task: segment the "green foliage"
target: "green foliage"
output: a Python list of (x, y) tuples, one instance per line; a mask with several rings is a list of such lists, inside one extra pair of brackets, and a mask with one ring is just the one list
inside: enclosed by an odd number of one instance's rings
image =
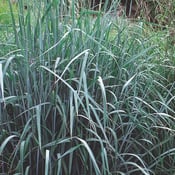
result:
[[(7, 24), (5, 25), (10, 25), (12, 23), (11, 18), (11, 14), (9, 6), (8, 1), (2, 0), (0, 0), (0, 28), (1, 26)], [(13, 7), (14, 13), (15, 13), (17, 9), (16, 4), (14, 4)]]
[[(13, 42), (12, 44), (12, 38), (14, 37), (11, 37), (12, 33), (12, 22), (11, 13), (8, 1), (4, 0), (0, 0), (0, 56), (4, 55), (10, 52), (13, 47), (14, 50), (15, 46)], [(17, 7), (14, 3), (12, 6), (14, 18), (16, 19), (17, 17)]]
[[(174, 17), (175, 15), (175, 1), (173, 0), (136, 0), (134, 1), (129, 1), (127, 2), (131, 2), (131, 11), (133, 10), (134, 14), (135, 12), (134, 16), (139, 16), (144, 19), (151, 22), (154, 27), (164, 28), (167, 27), (174, 27), (175, 23)], [(132, 3), (132, 2), (136, 2), (136, 4), (133, 3), (133, 6)]]
[(18, 9), (18, 23), (15, 18), (11, 12), (13, 27), (8, 43), (10, 51), (3, 51), (0, 60), (0, 160), (0, 172), (4, 174), (24, 174), (28, 175), (39, 174), (53, 174), (68, 175), (95, 174), (99, 175), (120, 174), (170, 175), (174, 173), (175, 165), (174, 133), (175, 129), (175, 112), (174, 108), (175, 100), (174, 77), (175, 71), (174, 54), (166, 47), (168, 42), (163, 39), (167, 34), (152, 31), (144, 26), (143, 22), (132, 24), (122, 19), (111, 17), (110, 11), (105, 14), (95, 13), (85, 9), (78, 14), (73, 15), (73, 10), (66, 7), (64, 1), (54, 0), (49, 3), (45, 1), (29, 2), (27, 12), (23, 7), (23, 1), (19, 0)]
[(170, 26), (168, 27), (172, 26), (172, 28), (175, 24), (174, 15), (175, 17), (175, 1), (173, 0), (167, 0), (169, 1), (161, 0), (156, 0), (154, 1), (150, 1), (148, 7), (150, 11), (150, 17), (151, 17), (153, 22), (157, 22), (159, 24), (163, 26)]

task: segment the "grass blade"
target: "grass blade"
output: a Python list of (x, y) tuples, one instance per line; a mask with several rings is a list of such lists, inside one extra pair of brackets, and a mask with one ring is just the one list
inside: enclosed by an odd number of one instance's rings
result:
[(88, 152), (91, 159), (93, 163), (96, 174), (98, 175), (102, 174), (100, 172), (100, 170), (98, 166), (95, 158), (92, 151), (91, 150), (86, 141), (80, 138), (76, 137), (76, 139), (80, 141), (86, 149)]
[(48, 150), (46, 150), (45, 161), (45, 175), (49, 175), (49, 169), (50, 155), (50, 151)]
[(11, 140), (16, 137), (18, 137), (16, 135), (12, 135), (8, 137), (3, 141), (3, 142), (0, 147), (0, 155), (2, 155), (3, 151), (10, 140)]

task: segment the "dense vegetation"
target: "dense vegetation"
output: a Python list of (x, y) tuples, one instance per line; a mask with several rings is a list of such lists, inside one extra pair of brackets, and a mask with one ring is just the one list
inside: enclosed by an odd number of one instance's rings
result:
[(4, 6), (9, 13), (8, 18), (2, 16), (0, 11), (0, 170), (0, 174), (51, 175), (124, 175), (142, 175), (173, 175), (175, 171), (175, 71), (174, 35), (172, 23), (167, 23), (164, 29), (158, 28), (141, 18), (135, 22), (131, 21), (123, 16), (117, 17), (114, 13), (119, 3), (115, 0), (106, 13), (102, 13), (84, 8), (78, 13), (75, 9), (74, 2), (69, 9), (64, 1), (53, 0), (49, 3), (45, 0), (37, 2), (33, 0), (24, 2), (19, 0), (18, 6), (3, 2)]
[(169, 1), (163, 0), (121, 0), (121, 5), (122, 5), (126, 8), (126, 12), (127, 16), (134, 17), (141, 17), (152, 23), (152, 25), (154, 25), (160, 28), (160, 27), (165, 28), (168, 26), (174, 26), (175, 24), (175, 18), (174, 20), (175, 12), (175, 1), (173, 0), (167, 0)]

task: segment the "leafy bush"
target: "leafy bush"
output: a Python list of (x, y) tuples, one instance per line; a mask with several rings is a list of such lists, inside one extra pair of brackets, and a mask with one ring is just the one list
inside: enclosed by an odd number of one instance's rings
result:
[(139, 17), (140, 17), (147, 20), (148, 21), (152, 22), (156, 26), (164, 28), (168, 26), (169, 27), (174, 26), (175, 24), (174, 15), (175, 17), (175, 1), (173, 0), (133, 0), (121, 0), (121, 3), (126, 6), (126, 13), (128, 16)]
[(175, 1), (171, 0), (166, 1), (164, 0), (160, 0), (162, 1), (154, 0), (156, 1), (151, 1), (148, 3), (148, 7), (150, 12), (150, 17), (153, 22), (157, 22), (159, 24), (163, 26), (167, 26), (166, 25), (170, 27), (170, 26), (174, 26), (175, 24), (174, 15), (175, 17)]

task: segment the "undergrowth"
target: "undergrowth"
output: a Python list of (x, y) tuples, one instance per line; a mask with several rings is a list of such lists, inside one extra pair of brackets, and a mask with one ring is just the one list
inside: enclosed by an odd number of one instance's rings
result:
[(23, 174), (27, 175), (40, 174), (79, 175), (86, 174), (121, 175), (125, 174), (164, 175), (174, 174), (175, 164), (174, 132), (175, 130), (175, 88), (174, 77), (175, 73), (174, 56), (168, 49), (162, 50), (166, 46), (166, 42), (160, 46), (161, 33), (149, 34), (148, 29), (143, 23), (132, 24), (122, 19), (111, 17), (111, 13), (101, 14), (85, 9), (78, 15), (72, 13), (73, 4), (69, 10), (62, 1), (54, 0), (49, 3), (45, 1), (38, 1), (36, 5), (31, 1), (26, 13), (23, 7), (23, 2), (19, 0), (18, 9), (18, 20), (16, 21), (12, 13), (13, 30), (11, 34), (10, 51), (4, 52), (0, 59), (0, 101), (0, 173), (5, 174)]

